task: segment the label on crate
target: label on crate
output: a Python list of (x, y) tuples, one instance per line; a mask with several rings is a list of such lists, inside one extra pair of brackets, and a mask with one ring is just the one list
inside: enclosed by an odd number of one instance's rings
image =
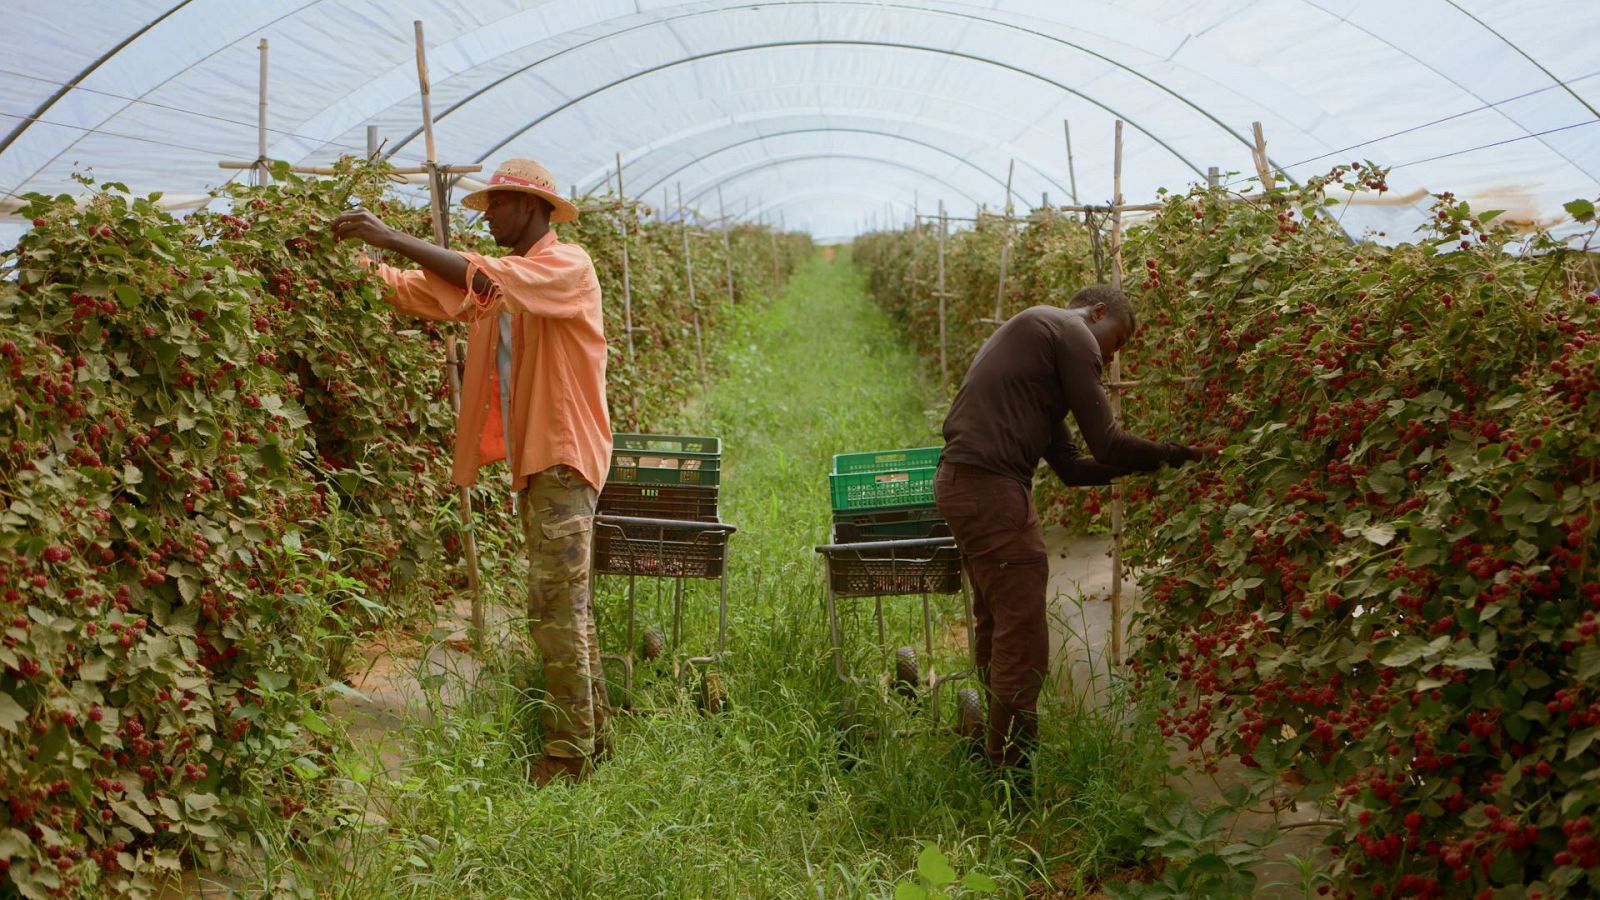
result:
[(874, 480), (878, 484), (895, 484), (908, 482), (910, 478), (909, 473), (903, 472), (895, 472), (876, 475)]

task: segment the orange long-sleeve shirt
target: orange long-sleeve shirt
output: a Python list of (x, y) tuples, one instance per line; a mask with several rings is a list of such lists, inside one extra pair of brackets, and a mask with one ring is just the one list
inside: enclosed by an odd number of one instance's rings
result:
[[(387, 299), (397, 310), (424, 318), (469, 322), (468, 349), (454, 452), (452, 481), (461, 486), (474, 484), (478, 467), (508, 458), (514, 490), (524, 489), (530, 475), (559, 464), (569, 465), (598, 490), (603, 488), (613, 447), (606, 398), (607, 341), (604, 337), (600, 287), (589, 255), (579, 246), (560, 242), (552, 230), (522, 255), (497, 258), (466, 252), (468, 286), (482, 273), (493, 286), (484, 294), (465, 290), (424, 269), (408, 271), (380, 264), (377, 272), (391, 288)], [(509, 429), (502, 420), (500, 378), (496, 362), (500, 341), (499, 312), (510, 313), (512, 324)]]

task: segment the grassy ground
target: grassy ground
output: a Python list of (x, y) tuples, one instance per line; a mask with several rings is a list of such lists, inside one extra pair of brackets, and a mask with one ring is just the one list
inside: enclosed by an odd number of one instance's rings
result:
[[(843, 253), (835, 262), (818, 257), (803, 268), (780, 299), (763, 308), (742, 310), (733, 334), (721, 342), (720, 380), (676, 426), (721, 435), (725, 443), (723, 518), (741, 528), (731, 548), (731, 649), (721, 665), (732, 707), (716, 717), (697, 714), (693, 688), (679, 689), (664, 666), (641, 668), (639, 701), (666, 714), (620, 716), (615, 756), (582, 785), (534, 790), (524, 779), (525, 762), (539, 747), (533, 721), (538, 693), (514, 652), (507, 651), (468, 686), (456, 708), (406, 726), (403, 738), (410, 762), (397, 776), (352, 752), (343, 768), (349, 791), (324, 820), (336, 851), (295, 850), (280, 823), (262, 823), (272, 847), (261, 881), (339, 897), (854, 897), (890, 895), (914, 874), (924, 842), (938, 846), (959, 873), (979, 872), (998, 881), (1000, 895), (1018, 896), (1050, 872), (1090, 877), (1136, 852), (1166, 759), (1152, 728), (1140, 716), (1058, 706), (1046, 709), (1037, 804), (1014, 808), (952, 733), (930, 729), (927, 707), (890, 696), (882, 681), (890, 665), (871, 628), (871, 603), (861, 602), (846, 622), (853, 670), (871, 683), (846, 687), (832, 677), (822, 610), (822, 573), (811, 547), (827, 538), (829, 457), (836, 452), (937, 443), (932, 392), (919, 380), (917, 362), (865, 294), (862, 274)], [(714, 592), (702, 584), (691, 590), (685, 649), (702, 651), (715, 641)], [(964, 659), (959, 597), (937, 597), (942, 671)], [(919, 600), (889, 600), (890, 645), (921, 643)], [(622, 585), (606, 578), (598, 602), (608, 647), (620, 644)], [(641, 579), (641, 624), (667, 625), (667, 600)], [(871, 737), (855, 745), (842, 739), (847, 707)]]

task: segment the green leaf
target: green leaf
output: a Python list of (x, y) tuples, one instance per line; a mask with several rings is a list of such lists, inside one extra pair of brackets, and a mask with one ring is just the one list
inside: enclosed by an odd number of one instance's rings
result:
[(144, 479), (142, 471), (140, 468), (130, 463), (125, 463), (123, 470), (123, 479), (125, 484), (130, 485), (136, 485), (142, 483)]
[(201, 812), (215, 807), (218, 803), (218, 799), (214, 794), (206, 793), (189, 794), (184, 797), (184, 805), (192, 812)]
[(1590, 646), (1579, 650), (1576, 655), (1577, 672), (1580, 681), (1591, 681), (1600, 675), (1600, 647)]
[(199, 596), (201, 592), (200, 582), (191, 576), (181, 575), (177, 580), (179, 591), (185, 603), (193, 603)]
[(1570, 761), (1584, 754), (1600, 733), (1600, 728), (1590, 728), (1571, 734), (1568, 739), (1565, 756), (1565, 760)]
[(24, 721), (27, 716), (26, 712), (20, 704), (12, 697), (8, 693), (0, 692), (0, 729), (8, 731), (14, 731), (17, 725)]
[(917, 885), (909, 883), (901, 883), (896, 886), (894, 900), (928, 900), (928, 894), (926, 890)]
[(99, 656), (79, 666), (77, 674), (80, 680), (87, 682), (95, 682), (104, 681), (108, 676), (109, 660), (103, 656)]
[(992, 893), (998, 891), (999, 885), (993, 878), (976, 872), (970, 872), (959, 881), (963, 887), (971, 891), (982, 893)]
[(364, 701), (370, 703), (374, 701), (369, 696), (341, 681), (331, 681), (326, 686), (326, 688), (351, 698)]
[(942, 852), (933, 843), (926, 843), (918, 858), (917, 871), (920, 877), (931, 886), (937, 888), (954, 883), (958, 877)]
[(127, 824), (146, 834), (154, 833), (154, 827), (143, 814), (126, 802), (117, 802), (112, 804), (112, 808), (117, 817)]
[(1424, 645), (1416, 641), (1411, 641), (1405, 646), (1391, 652), (1379, 660), (1379, 664), (1388, 667), (1400, 667), (1409, 665), (1421, 659), (1425, 649)]
[(1470, 650), (1459, 654), (1448, 656), (1442, 661), (1444, 665), (1459, 669), (1470, 669), (1493, 670), (1494, 666), (1490, 655), (1486, 652), (1475, 650)]
[(1586, 223), (1593, 220), (1595, 216), (1595, 207), (1591, 201), (1583, 199), (1577, 199), (1564, 204), (1564, 208), (1577, 222)]
[(307, 757), (302, 756), (293, 761), (292, 768), (302, 777), (308, 779), (314, 779), (320, 777), (323, 770), (317, 764)]
[(1386, 523), (1379, 523), (1361, 529), (1360, 534), (1368, 540), (1380, 546), (1384, 546), (1393, 541), (1396, 535), (1396, 531), (1393, 525)]

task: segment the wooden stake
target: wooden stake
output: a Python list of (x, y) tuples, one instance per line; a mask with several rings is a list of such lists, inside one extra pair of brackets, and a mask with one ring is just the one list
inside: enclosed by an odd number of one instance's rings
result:
[(630, 229), (627, 221), (632, 218), (631, 212), (626, 205), (623, 187), (623, 173), (620, 152), (616, 153), (616, 180), (618, 201), (622, 214), (618, 219), (618, 225), (622, 237), (621, 256), (623, 275), (623, 294), (624, 328), (626, 335), (626, 346), (628, 357), (631, 363), (635, 352), (631, 311), (631, 276), (629, 256)]
[(938, 264), (939, 357), (942, 384), (947, 394), (949, 387), (946, 320), (947, 304), (946, 277), (946, 241), (948, 226), (944, 203), (941, 198), (939, 205)]
[[(425, 54), (423, 21), (414, 20), (416, 61), (423, 112), (427, 168), (429, 172), (430, 205), (433, 222), (435, 242), (441, 246), (447, 246), (446, 208), (437, 163), (431, 115), (430, 89)], [(483, 603), (470, 488), (461, 485), (460, 491), (463, 544), (467, 558), (469, 591), (471, 596), (472, 645), (475, 650), (481, 650), (485, 626)], [(446, 339), (447, 365), (450, 375), (451, 398), (458, 415), (458, 429), (461, 407), (461, 374), (457, 364), (461, 356), (455, 335), (451, 332)]]
[(776, 229), (773, 225), (768, 225), (772, 263), (773, 292), (776, 292), (782, 280)]
[(267, 164), (267, 120), (268, 98), (268, 39), (262, 38), (259, 43), (259, 92), (258, 115), (258, 156), (256, 161), (258, 185), (264, 186), (270, 182), (270, 171)]
[[(635, 353), (634, 334), (631, 311), (631, 274), (629, 248), (633, 211), (626, 202), (623, 184), (623, 174), (620, 152), (616, 153), (616, 195), (619, 215), (617, 221), (622, 236), (621, 255), (623, 283), (624, 332), (626, 336), (626, 349), (629, 361), (633, 361)], [(630, 392), (630, 411), (636, 427), (640, 427), (636, 392)]]
[[(1113, 482), (1111, 507), (1112, 525), (1112, 575), (1110, 595), (1112, 621), (1111, 638), (1112, 644), (1111, 653), (1113, 665), (1119, 665), (1122, 658), (1122, 537), (1123, 515), (1121, 487)], [(1117, 119), (1115, 126), (1113, 207), (1111, 241), (1112, 286), (1121, 290), (1123, 277), (1121, 208), (1122, 202), (1123, 122)], [(1120, 353), (1115, 353), (1111, 361), (1111, 401), (1114, 420), (1120, 420), (1122, 400)]]
[(1071, 199), (1074, 206), (1079, 204), (1075, 175), (1075, 167), (1072, 146), (1070, 138), (1070, 124), (1068, 120), (1063, 120), (1069, 172), (1069, 184), (1071, 191)]
[(1013, 215), (1012, 190), (1015, 163), (1014, 158), (1010, 163), (1006, 185), (1006, 194), (1005, 213), (1003, 223), (1003, 233), (995, 309), (992, 319), (987, 321), (997, 326), (1004, 323), (1004, 300), (1012, 235), (1011, 228)]
[(1275, 179), (1272, 173), (1269, 159), (1267, 155), (1262, 123), (1258, 121), (1252, 123), (1254, 142), (1253, 157), (1256, 170), (1264, 191), (1272, 191), (1275, 186)]
[(729, 306), (731, 310), (735, 303), (733, 269), (731, 255), (731, 245), (729, 231), (729, 225), (726, 215), (721, 185), (719, 184), (717, 189), (719, 206), (719, 216), (721, 220), (722, 236), (726, 268), (726, 276)]
[[(438, 172), (446, 175), (475, 173), (483, 170), (481, 165), (437, 166), (430, 166), (399, 167), (389, 170), (388, 174), (395, 176), (418, 175), (426, 175)], [(341, 170), (332, 166), (320, 166), (288, 165), (288, 172), (299, 174), (329, 176), (341, 174)], [(250, 170), (259, 167), (256, 161), (235, 161), (225, 160), (218, 163), (219, 168), (226, 170)], [(283, 161), (269, 160), (269, 167)], [(584, 207), (585, 210), (605, 207)]]
[(696, 299), (692, 259), (692, 253), (681, 189), (681, 183), (676, 184), (678, 215), (685, 259), (686, 277), (688, 292), (688, 298), (692, 313), (692, 320), (702, 385), (707, 382), (706, 362), (703, 345), (700, 315)]

